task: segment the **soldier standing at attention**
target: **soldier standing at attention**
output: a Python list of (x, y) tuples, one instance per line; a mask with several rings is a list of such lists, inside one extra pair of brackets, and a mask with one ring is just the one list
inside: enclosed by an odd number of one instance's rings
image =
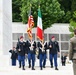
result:
[(74, 75), (76, 75), (76, 28), (74, 31), (74, 35), (70, 40), (70, 48), (69, 55), (69, 59), (73, 61), (73, 65)]
[(23, 40), (23, 36), (21, 36), (19, 42), (17, 43), (17, 47), (16, 47), (18, 54), (19, 67), (20, 69), (22, 65), (22, 69), (25, 70), (24, 66), (25, 68), (25, 54), (27, 54), (26, 45), (26, 44)]
[(62, 57), (61, 55), (61, 60), (62, 66), (65, 66), (66, 65), (66, 61), (67, 57), (66, 59), (67, 56), (63, 53)]
[(55, 36), (52, 36), (51, 40), (50, 40), (49, 44), (48, 48), (49, 46), (49, 56), (51, 67), (52, 69), (53, 67), (53, 58), (54, 58), (55, 70), (58, 70), (57, 65), (58, 67), (57, 62), (57, 54), (60, 54), (58, 42), (55, 40)]
[(14, 48), (8, 51), (11, 53), (11, 54), (12, 66), (16, 66), (16, 62), (17, 56), (17, 52), (15, 47), (12, 47)]

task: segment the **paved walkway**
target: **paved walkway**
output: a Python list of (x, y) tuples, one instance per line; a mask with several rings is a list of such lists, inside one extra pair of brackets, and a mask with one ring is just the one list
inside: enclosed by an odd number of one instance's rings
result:
[(73, 75), (72, 65), (70, 64), (68, 64), (64, 67), (60, 66), (58, 71), (54, 70), (54, 67), (52, 70), (50, 67), (46, 67), (46, 68), (42, 70), (41, 71), (39, 67), (35, 67), (35, 69), (37, 70), (33, 71), (27, 67), (26, 66), (26, 70), (22, 71), (24, 70), (18, 68), (18, 66), (14, 67), (10, 66), (4, 66), (6, 67), (2, 66), (0, 68), (0, 75)]
[[(41, 71), (39, 67), (35, 67), (36, 70), (34, 71), (30, 69), (27, 67), (26, 66), (26, 70), (22, 71), (24, 70), (18, 68), (18, 64), (16, 67), (10, 66), (8, 62), (9, 62), (9, 61), (8, 57), (7, 59), (5, 55), (2, 59), (0, 58), (1, 59), (0, 64), (0, 75), (73, 75), (73, 73), (72, 64), (68, 64), (65, 66), (61, 66), (60, 64), (58, 68), (60, 69), (58, 71), (54, 70), (54, 67), (53, 69), (48, 66), (44, 69), (42, 70)], [(2, 63), (2, 61), (3, 61), (3, 62)], [(48, 62), (47, 63), (48, 65)]]

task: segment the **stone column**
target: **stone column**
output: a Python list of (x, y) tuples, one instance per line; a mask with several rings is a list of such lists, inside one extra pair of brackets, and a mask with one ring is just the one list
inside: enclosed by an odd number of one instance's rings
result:
[(0, 54), (2, 54), (7, 55), (9, 50), (12, 46), (12, 0), (0, 0)]

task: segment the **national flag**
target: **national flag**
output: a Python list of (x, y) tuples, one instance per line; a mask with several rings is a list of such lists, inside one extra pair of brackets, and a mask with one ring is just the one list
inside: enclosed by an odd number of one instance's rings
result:
[(39, 40), (43, 41), (43, 31), (42, 22), (42, 18), (40, 8), (39, 6), (38, 12), (38, 16), (37, 27), (37, 36), (39, 39)]
[(31, 12), (31, 7), (29, 12), (28, 19), (28, 25), (27, 32), (30, 39), (32, 39), (32, 29), (34, 25), (33, 15), (32, 17)]

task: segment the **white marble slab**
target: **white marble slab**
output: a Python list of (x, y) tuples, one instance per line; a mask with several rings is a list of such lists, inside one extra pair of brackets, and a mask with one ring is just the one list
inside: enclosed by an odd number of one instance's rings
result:
[(12, 0), (0, 0), (0, 54), (8, 54), (8, 50), (12, 47), (12, 41), (11, 43), (12, 39)]

